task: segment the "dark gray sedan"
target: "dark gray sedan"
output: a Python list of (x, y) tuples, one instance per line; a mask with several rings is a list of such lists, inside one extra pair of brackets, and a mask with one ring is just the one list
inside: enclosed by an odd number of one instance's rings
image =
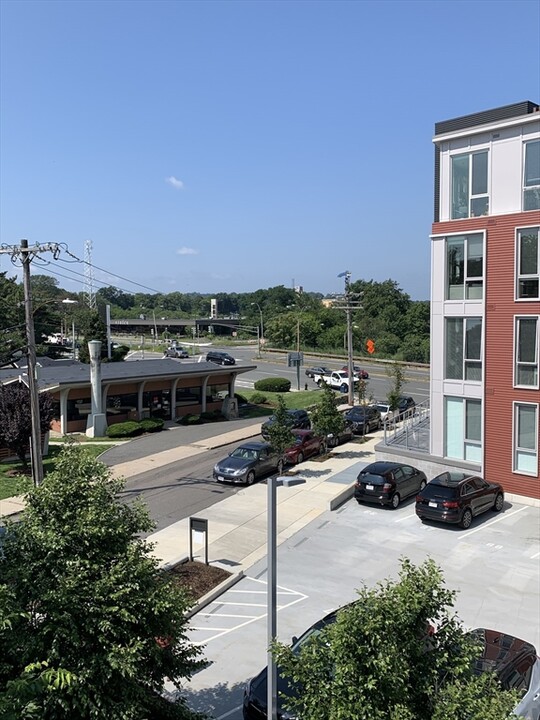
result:
[(250, 486), (257, 478), (276, 472), (280, 475), (283, 471), (284, 463), (283, 456), (274, 451), (268, 443), (258, 442), (251, 442), (240, 445), (225, 458), (215, 465), (213, 471), (213, 478), (219, 482), (242, 483)]

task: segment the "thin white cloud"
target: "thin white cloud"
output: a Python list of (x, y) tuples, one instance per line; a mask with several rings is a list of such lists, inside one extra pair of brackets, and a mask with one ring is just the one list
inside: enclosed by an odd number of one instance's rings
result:
[(181, 247), (175, 252), (180, 255), (197, 255), (198, 251), (195, 249), (187, 247)]
[(173, 176), (170, 176), (165, 179), (166, 182), (174, 188), (178, 190), (183, 190), (184, 188), (184, 183), (180, 180)]

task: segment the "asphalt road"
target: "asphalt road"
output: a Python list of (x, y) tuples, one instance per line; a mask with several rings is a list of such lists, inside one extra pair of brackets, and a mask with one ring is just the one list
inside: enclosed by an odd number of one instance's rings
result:
[(218, 483), (212, 479), (212, 470), (216, 462), (227, 456), (229, 452), (242, 443), (236, 443), (207, 451), (195, 457), (183, 459), (171, 464), (138, 475), (128, 480), (121, 498), (128, 502), (140, 497), (144, 501), (155, 524), (154, 532), (162, 529), (186, 517), (195, 516), (214, 504), (234, 494), (244, 487), (243, 485), (233, 485)]

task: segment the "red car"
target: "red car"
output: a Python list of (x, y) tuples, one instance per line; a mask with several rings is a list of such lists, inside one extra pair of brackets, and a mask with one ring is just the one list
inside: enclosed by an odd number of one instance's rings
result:
[(297, 429), (292, 431), (296, 438), (295, 444), (287, 449), (284, 454), (287, 462), (290, 464), (297, 464), (303, 462), (303, 460), (312, 456), (322, 454), (326, 452), (326, 446), (325, 439), (321, 436), (317, 435), (311, 430), (303, 430)]
[[(369, 375), (367, 371), (363, 369), (356, 365), (353, 365), (353, 372), (358, 375), (361, 379), (369, 379)], [(348, 373), (348, 365), (345, 365), (340, 369), (344, 372)]]

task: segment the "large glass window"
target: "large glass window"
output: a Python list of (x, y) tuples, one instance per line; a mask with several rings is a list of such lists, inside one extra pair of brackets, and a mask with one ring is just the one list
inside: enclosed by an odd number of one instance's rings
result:
[(526, 317), (516, 318), (516, 333), (515, 362), (516, 366), (515, 373), (515, 383), (517, 386), (538, 387), (538, 366), (539, 344), (539, 335), (538, 330), (539, 320), (537, 316), (528, 316)]
[(483, 235), (477, 234), (455, 236), (447, 238), (447, 282), (446, 299), (452, 300), (475, 299), (482, 299), (483, 295)]
[(517, 243), (517, 299), (540, 299), (539, 282), (540, 254), (539, 239), (539, 227), (518, 230)]
[(447, 397), (445, 401), (445, 456), (457, 459), (467, 460), (473, 462), (480, 463), (482, 451), (482, 411), (481, 400), (465, 398)]
[(482, 378), (482, 318), (446, 318), (446, 356), (445, 378), (480, 382)]
[(523, 196), (523, 210), (526, 211), (540, 209), (540, 140), (525, 143), (524, 181)]
[(516, 403), (514, 406), (514, 471), (533, 475), (537, 475), (538, 469), (538, 405)]
[(452, 166), (452, 188), (451, 219), (457, 219), (487, 215), (489, 210), (488, 181), (488, 151), (483, 151), (471, 154), (458, 155), (451, 158)]

